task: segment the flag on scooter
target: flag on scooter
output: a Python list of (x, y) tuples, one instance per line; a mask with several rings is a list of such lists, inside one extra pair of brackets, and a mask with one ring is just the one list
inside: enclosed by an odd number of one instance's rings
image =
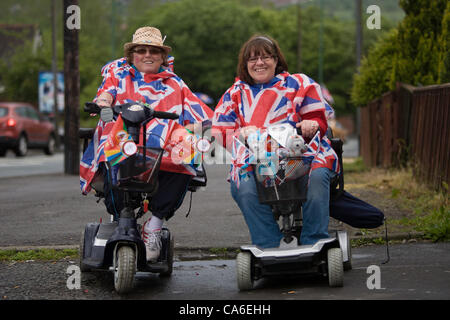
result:
[(319, 152), (320, 148), (320, 131), (318, 131), (315, 135), (307, 145), (307, 151), (302, 154), (302, 158), (305, 163), (310, 165), (317, 156)]
[(196, 149), (196, 144), (200, 137), (190, 132), (176, 121), (164, 119), (153, 119), (147, 128), (147, 132), (148, 136), (146, 145), (147, 147), (163, 149), (165, 150), (163, 161), (168, 166), (170, 166), (169, 162), (176, 165), (182, 164), (192, 168), (197, 167), (201, 162), (201, 153)]
[(123, 121), (120, 113), (109, 134), (106, 142), (104, 146), (104, 150), (107, 161), (111, 163), (112, 167), (116, 165), (137, 152), (137, 147), (132, 138), (128, 133), (126, 126)]
[(245, 144), (235, 137), (233, 139), (231, 157), (232, 164), (230, 174), (230, 179), (234, 182), (239, 189), (239, 184), (240, 180), (246, 173), (246, 169), (251, 163), (255, 163), (255, 157), (253, 153), (245, 146)]
[(307, 146), (307, 150), (302, 156), (304, 163), (310, 165), (311, 170), (321, 167), (328, 167), (336, 173), (340, 173), (340, 169), (339, 162), (335, 160), (334, 152), (329, 141), (327, 137), (320, 138), (320, 131), (317, 131), (316, 135), (312, 138), (310, 142)]
[(176, 123), (173, 128), (166, 149), (169, 153), (172, 160), (175, 163), (188, 165), (192, 167), (195, 167), (199, 165), (201, 160), (201, 153), (197, 149), (196, 144), (200, 137), (188, 130), (180, 124)]

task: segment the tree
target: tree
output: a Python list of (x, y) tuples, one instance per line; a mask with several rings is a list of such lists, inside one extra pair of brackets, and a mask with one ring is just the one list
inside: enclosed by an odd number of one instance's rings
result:
[[(86, 101), (93, 99), (102, 80), (100, 70), (106, 63), (123, 55), (123, 43), (131, 41), (134, 30), (144, 25), (157, 26), (167, 38), (166, 43), (172, 46), (175, 59), (175, 71), (193, 91), (205, 92), (217, 101), (235, 79), (238, 53), (241, 46), (252, 34), (261, 33), (270, 35), (278, 41), (287, 61), (291, 73), (301, 72), (318, 81), (318, 47), (320, 12), (316, 0), (305, 4), (302, 10), (303, 62), (301, 71), (297, 65), (297, 11), (295, 5), (277, 9), (264, 0), (180, 0), (176, 1), (142, 0), (125, 1), (119, 0), (79, 0), (82, 16), (79, 37), (80, 97), (80, 109)], [(325, 0), (324, 39), (324, 81), (336, 101), (333, 105), (338, 115), (355, 111), (349, 100), (355, 66), (354, 39), (354, 23), (352, 16), (354, 0), (339, 1)], [(10, 78), (6, 88), (13, 99), (26, 95), (30, 102), (37, 104), (37, 75), (40, 70), (49, 70), (51, 58), (50, 43), (50, 0), (22, 0), (19, 5), (15, 0), (5, 0), (4, 9), (0, 14), (0, 22), (35, 23), (42, 29), (44, 47), (37, 57), (31, 57), (28, 50), (17, 48), (17, 57), (13, 65), (4, 66), (1, 70), (2, 79)], [(384, 33), (393, 24), (383, 19), (382, 15), (382, 30), (376, 31), (364, 30), (364, 51), (374, 42), (378, 35)], [(62, 18), (58, 23), (58, 66), (62, 71)], [(84, 125), (94, 126), (97, 119), (81, 111), (80, 118)], [(394, 6), (391, 0), (379, 0), (384, 11)], [(446, 72), (442, 63), (442, 75)]]
[(373, 48), (368, 56), (363, 57), (360, 68), (360, 73), (355, 75), (351, 94), (351, 98), (354, 105), (359, 106), (365, 105), (370, 101), (380, 96), (384, 93), (393, 89), (390, 84), (394, 68), (392, 60), (397, 53), (399, 49), (396, 42), (398, 31), (395, 29), (383, 38), (382, 37)]
[(449, 63), (450, 59), (449, 40), (449, 15), (449, 4), (447, 0), (430, 1), (426, 0), (401, 0), (400, 4), (406, 14), (396, 31), (380, 41), (369, 54), (361, 66), (359, 75), (355, 76), (352, 91), (352, 101), (358, 105), (363, 105), (382, 94), (395, 88), (397, 82), (409, 83), (416, 86), (438, 84), (450, 81)]
[(38, 76), (40, 71), (45, 70), (50, 70), (51, 66), (51, 60), (47, 57), (52, 57), (48, 47), (37, 50), (36, 54), (33, 54), (31, 42), (26, 42), (12, 57), (9, 64), (2, 60), (0, 62), (0, 66), (1, 82), (5, 89), (5, 90), (0, 96), (1, 100), (19, 101), (28, 102), (36, 106), (37, 106), (38, 96)]
[(442, 25), (442, 31), (441, 36), (439, 41), (440, 45), (440, 50), (438, 72), (438, 83), (445, 83), (450, 82), (450, 3), (448, 1), (446, 9), (443, 16)]

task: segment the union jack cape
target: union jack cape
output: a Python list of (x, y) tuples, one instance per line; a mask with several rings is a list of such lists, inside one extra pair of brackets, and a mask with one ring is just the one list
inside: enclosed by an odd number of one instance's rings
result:
[[(224, 147), (231, 152), (234, 147), (235, 137), (239, 135), (240, 128), (251, 125), (261, 128), (266, 128), (271, 125), (282, 123), (288, 123), (293, 126), (304, 119), (308, 119), (308, 114), (315, 112), (323, 112), (324, 119), (328, 118), (334, 111), (322, 96), (322, 92), (319, 85), (306, 75), (302, 74), (291, 74), (283, 72), (274, 77), (270, 82), (264, 84), (250, 85), (237, 78), (234, 84), (225, 92), (215, 110), (213, 121), (213, 128), (222, 141)], [(306, 155), (311, 162), (311, 170), (321, 167), (326, 167), (333, 171), (340, 173), (338, 157), (332, 148), (328, 137), (317, 134), (309, 143), (315, 154)], [(235, 173), (233, 162), (230, 171), (234, 178), (239, 177)], [(247, 169), (252, 170), (250, 165)]]
[[(136, 101), (148, 104), (153, 110), (175, 113), (179, 115), (178, 121), (155, 119), (149, 122), (146, 128), (148, 146), (163, 148), (167, 143), (171, 133), (177, 124), (183, 126), (188, 124), (209, 121), (213, 114), (212, 110), (207, 106), (196, 96), (192, 92), (182, 79), (173, 72), (173, 57), (168, 57), (169, 66), (162, 68), (158, 74), (143, 74), (127, 63), (125, 57), (106, 64), (102, 69), (103, 80), (98, 90), (94, 103), (100, 94), (107, 91), (113, 98), (113, 105)], [(87, 194), (91, 190), (90, 183), (94, 178), (100, 163), (107, 160), (104, 151), (104, 145), (115, 122), (105, 123), (99, 120), (93, 138), (85, 152), (80, 163), (80, 186), (83, 194)], [(169, 156), (165, 155), (162, 160), (160, 170), (187, 174), (195, 176), (195, 169), (189, 164), (174, 163)]]

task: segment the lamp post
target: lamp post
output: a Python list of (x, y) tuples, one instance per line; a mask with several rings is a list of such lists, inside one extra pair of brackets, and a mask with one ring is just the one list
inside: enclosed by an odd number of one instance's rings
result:
[(53, 84), (53, 101), (54, 99), (53, 110), (54, 117), (53, 119), (55, 130), (55, 146), (58, 151), (60, 147), (59, 129), (58, 100), (58, 93), (58, 87), (57, 85), (58, 81), (57, 76), (57, 66), (56, 43), (56, 5), (55, 0), (52, 0), (51, 5), (52, 32), (52, 62)]
[(323, 0), (319, 0), (320, 10), (320, 17), (319, 38), (319, 59), (318, 74), (319, 84), (323, 84), (323, 53), (324, 49), (323, 32), (324, 27), (323, 24)]
[(297, 72), (301, 72), (301, 61), (302, 41), (302, 34), (301, 30), (302, 26), (301, 21), (301, 3), (305, 3), (313, 0), (296, 0), (297, 8)]

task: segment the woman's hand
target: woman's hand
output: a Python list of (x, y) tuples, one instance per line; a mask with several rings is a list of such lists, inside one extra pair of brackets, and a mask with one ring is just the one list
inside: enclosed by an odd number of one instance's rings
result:
[(113, 97), (109, 94), (105, 92), (101, 94), (100, 95), (96, 100), (97, 105), (102, 108), (107, 107), (111, 107), (113, 101)]
[(301, 128), (302, 136), (305, 138), (312, 138), (315, 134), (320, 128), (318, 122), (313, 120), (304, 120), (296, 124), (297, 129), (298, 128)]
[[(111, 106), (113, 99), (111, 95), (104, 93), (102, 93), (95, 101), (97, 105), (101, 108), (111, 107)], [(90, 116), (95, 116), (98, 114), (90, 114)]]

